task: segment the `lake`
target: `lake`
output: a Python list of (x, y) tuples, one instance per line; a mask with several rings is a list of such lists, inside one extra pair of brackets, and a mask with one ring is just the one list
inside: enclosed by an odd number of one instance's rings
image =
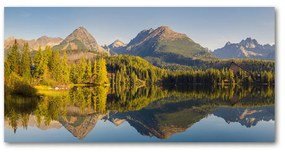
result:
[(26, 98), (14, 95), (5, 95), (5, 142), (275, 142), (275, 109), (274, 102), (275, 98), (274, 88), (269, 86), (233, 87), (228, 86), (224, 87), (218, 86), (219, 87), (194, 86), (165, 88), (155, 86), (135, 88), (129, 88), (122, 86), (110, 87), (75, 87), (69, 90), (57, 91), (53, 93), (43, 91), (41, 97), (34, 97)]

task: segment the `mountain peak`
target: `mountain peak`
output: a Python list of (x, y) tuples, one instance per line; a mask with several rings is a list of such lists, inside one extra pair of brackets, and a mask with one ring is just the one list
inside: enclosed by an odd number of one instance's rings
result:
[(87, 29), (82, 26), (79, 27), (73, 31), (70, 35), (81, 35), (83, 34), (86, 35), (94, 37), (87, 31)]
[(125, 43), (123, 42), (122, 41), (118, 39), (113, 42), (114, 43)]
[(115, 48), (119, 47), (126, 46), (126, 44), (123, 44), (125, 43), (121, 41), (117, 39), (118, 40), (116, 40), (108, 46), (111, 48)]
[(229, 41), (224, 45), (226, 46), (231, 45), (231, 42)]
[(128, 43), (128, 46), (131, 46), (139, 43), (145, 40), (154, 30), (151, 28), (150, 29), (146, 30), (148, 29), (143, 30), (137, 34), (137, 36)]
[(211, 56), (207, 49), (206, 49), (199, 44), (195, 42), (186, 35), (187, 34), (177, 32), (172, 30), (170, 27), (166, 26), (161, 26), (153, 30), (154, 29), (145, 30), (141, 31), (135, 38), (130, 41), (126, 48), (126, 51), (131, 54), (136, 55), (143, 57), (148, 56), (162, 56), (166, 54), (174, 54), (178, 56), (181, 55), (181, 56), (194, 58), (204, 56), (202, 55), (207, 55)]
[(166, 34), (174, 33), (178, 33), (174, 31), (169, 27), (167, 26), (161, 26), (154, 30), (155, 33), (159, 33), (163, 34), (168, 33)]
[(172, 40), (185, 39), (189, 39), (187, 40), (191, 41), (193, 40), (189, 38), (186, 34), (177, 32), (172, 30), (170, 27), (166, 26), (161, 26), (159, 27), (153, 31), (150, 35), (152, 37), (156, 37), (160, 39), (161, 40)]
[(40, 37), (37, 39), (47, 39), (48, 37), (49, 36), (44, 36), (46, 35)]
[(268, 45), (262, 45), (257, 42), (257, 40), (250, 37), (246, 37), (248, 38), (242, 40), (238, 43), (233, 43), (227, 42), (224, 47), (214, 50), (214, 55), (215, 55), (220, 58), (249, 58), (268, 59), (274, 59), (275, 50), (274, 46)]
[(254, 48), (260, 44), (255, 40), (257, 39), (251, 39), (253, 38), (250, 37), (246, 38), (247, 39), (241, 41), (240, 44), (245, 47), (248, 48)]
[(161, 26), (156, 29), (158, 30), (165, 31), (169, 30), (173, 31), (172, 30), (169, 26)]
[(76, 30), (75, 28), (75, 31), (78, 30), (88, 31), (87, 30), (85, 27), (81, 26), (79, 26)]
[(90, 51), (103, 52), (107, 52), (100, 46), (99, 46), (96, 40), (87, 30), (87, 29), (82, 26), (81, 26), (76, 29), (63, 40), (62, 43), (55, 47), (58, 49), (78, 50), (85, 51)]

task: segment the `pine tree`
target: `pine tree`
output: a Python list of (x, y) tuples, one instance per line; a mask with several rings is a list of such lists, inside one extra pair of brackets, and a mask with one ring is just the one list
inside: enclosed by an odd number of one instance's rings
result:
[(35, 70), (34, 68), (34, 73), (33, 77), (37, 78), (41, 78), (44, 73), (44, 70), (43, 65), (44, 65), (42, 52), (40, 46), (35, 56), (34, 60), (34, 64)]
[(102, 85), (109, 84), (109, 80), (107, 76), (108, 72), (107, 74), (106, 62), (104, 58), (100, 58), (98, 61), (97, 69), (97, 73), (98, 77), (95, 80), (95, 84)]
[(21, 58), (20, 53), (18, 49), (18, 44), (16, 40), (15, 41), (15, 42), (10, 51), (7, 58), (7, 64), (10, 69), (10, 71), (16, 73), (16, 74), (20, 74), (20, 62)]
[(86, 79), (85, 77), (86, 81), (86, 82), (90, 82), (92, 77), (92, 67), (91, 62), (89, 59), (87, 62), (86, 72), (85, 75)]
[(53, 51), (52, 54), (51, 72), (52, 78), (57, 82), (62, 82), (62, 68), (63, 64), (62, 66), (60, 55), (58, 51)]
[(77, 78), (77, 82), (80, 83), (84, 83), (85, 82), (85, 78), (83, 77), (85, 77), (86, 67), (86, 62), (85, 58), (82, 58), (80, 62), (81, 63), (77, 65), (77, 75), (78, 73)]
[(25, 80), (29, 81), (31, 78), (31, 59), (29, 49), (28, 43), (25, 43), (23, 49), (23, 53), (21, 61), (21, 75)]
[(78, 83), (77, 80), (77, 68), (75, 64), (72, 64), (70, 70), (70, 81), (75, 84)]
[(45, 51), (44, 56), (44, 58), (48, 68), (50, 69), (51, 67), (52, 61), (53, 63), (52, 55), (53, 51), (50, 46), (46, 46), (44, 53)]
[(94, 83), (95, 83), (98, 76), (97, 66), (97, 62), (98, 61), (94, 60), (93, 73), (92, 79), (94, 79)]
[(63, 83), (67, 83), (71, 80), (69, 78), (70, 76), (70, 69), (68, 64), (68, 60), (66, 51), (64, 51), (64, 54), (63, 59), (61, 65), (62, 63), (62, 81)]

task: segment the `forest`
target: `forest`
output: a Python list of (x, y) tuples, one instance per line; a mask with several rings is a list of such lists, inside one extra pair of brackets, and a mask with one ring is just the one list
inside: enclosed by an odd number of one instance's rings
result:
[(260, 60), (236, 60), (237, 63), (244, 65), (251, 70), (247, 71), (240, 70), (237, 74), (233, 72), (228, 65), (222, 67), (224, 60), (218, 61), (216, 60), (206, 61), (213, 66), (205, 69), (190, 68), (186, 70), (178, 70), (154, 66), (146, 60), (138, 56), (122, 55), (103, 56), (98, 54), (96, 57), (89, 59), (82, 58), (76, 61), (69, 61), (67, 52), (63, 50), (54, 50), (48, 46), (42, 51), (40, 47), (35, 53), (30, 52), (27, 42), (22, 49), (18, 49), (18, 45), (16, 41), (5, 58), (4, 64), (5, 68), (5, 93), (13, 93), (30, 96), (36, 92), (35, 86), (49, 86), (53, 88), (68, 89), (74, 86), (103, 86), (118, 89), (124, 87), (138, 87), (154, 85), (161, 86), (172, 86), (197, 84), (214, 86), (219, 85), (274, 85), (274, 63)]

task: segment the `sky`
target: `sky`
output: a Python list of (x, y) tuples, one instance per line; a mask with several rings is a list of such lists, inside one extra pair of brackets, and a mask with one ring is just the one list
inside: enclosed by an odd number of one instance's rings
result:
[(118, 39), (127, 43), (141, 31), (145, 29), (156, 28), (163, 25), (168, 26), (173, 30), (177, 32), (184, 33), (194, 41), (212, 50), (223, 47), (228, 40), (233, 43), (237, 43), (248, 37), (255, 38), (260, 44), (275, 44), (275, 9), (272, 7), (256, 7), (258, 8), (247, 7), (241, 8), (237, 7), (233, 8), (229, 7), (225, 8), (210, 7), (206, 8), (192, 7), (168, 8), (158, 8), (154, 7), (146, 8), (141, 7), (137, 8), (132, 7), (126, 8), (96, 8), (58, 7), (49, 8), (47, 7), (6, 7), (4, 11), (4, 38), (11, 36), (24, 39), (35, 39), (44, 36), (65, 38), (79, 26), (85, 27), (95, 38), (100, 45), (109, 44)]

